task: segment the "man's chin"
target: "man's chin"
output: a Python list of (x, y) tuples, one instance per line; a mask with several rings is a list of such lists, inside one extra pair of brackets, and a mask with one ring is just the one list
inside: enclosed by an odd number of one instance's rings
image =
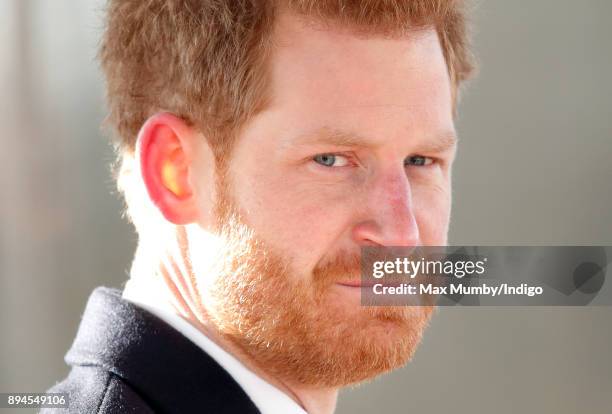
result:
[(423, 332), (431, 318), (432, 308), (422, 307), (382, 307), (348, 306), (337, 302), (318, 316), (322, 318), (327, 315), (327, 322), (320, 327), (320, 345), (324, 342), (326, 360), (331, 363), (327, 370), (328, 375), (319, 378), (313, 377), (311, 385), (321, 385), (339, 387), (360, 383), (403, 366), (411, 360), (421, 340)]
[(373, 379), (378, 376), (403, 367), (412, 359), (421, 340), (423, 331), (421, 327), (409, 326), (409, 321), (401, 321), (384, 319), (369, 324), (351, 337), (343, 338), (339, 343), (343, 346), (337, 352), (349, 350), (348, 355), (344, 355), (340, 358), (342, 362), (336, 366), (337, 372), (337, 377), (330, 376), (331, 382), (327, 385), (341, 387), (358, 384)]

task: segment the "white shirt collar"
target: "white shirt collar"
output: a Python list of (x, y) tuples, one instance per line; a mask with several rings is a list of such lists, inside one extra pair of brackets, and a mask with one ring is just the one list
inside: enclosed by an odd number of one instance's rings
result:
[(152, 289), (150, 280), (146, 280), (146, 288), (136, 279), (129, 279), (122, 294), (124, 299), (143, 308), (162, 320), (185, 336), (210, 356), (233, 377), (257, 407), (262, 414), (307, 414), (305, 410), (283, 392), (258, 376), (242, 364), (239, 360), (212, 341), (203, 333), (179, 315), (168, 305), (163, 293), (160, 289)]

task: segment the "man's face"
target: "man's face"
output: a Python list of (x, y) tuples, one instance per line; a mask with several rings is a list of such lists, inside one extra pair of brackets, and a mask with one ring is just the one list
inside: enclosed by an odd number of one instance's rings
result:
[[(434, 29), (426, 30), (391, 39), (380, 36), (357, 36), (351, 31), (305, 25), (296, 18), (284, 14), (277, 23), (270, 63), (270, 105), (245, 125), (236, 144), (217, 202), (224, 205), (223, 227), (217, 234), (225, 243), (214, 259), (203, 242), (204, 225), (190, 231), (190, 249), (204, 307), (221, 332), (254, 358), (265, 370), (290, 380), (313, 385), (340, 386), (358, 382), (404, 364), (411, 357), (432, 311), (428, 308), (361, 308), (359, 287), (349, 286), (359, 280), (359, 252), (361, 246), (445, 245), (451, 204), (450, 169), (455, 149), (450, 84), (444, 58)], [(211, 192), (202, 186), (200, 193)]]

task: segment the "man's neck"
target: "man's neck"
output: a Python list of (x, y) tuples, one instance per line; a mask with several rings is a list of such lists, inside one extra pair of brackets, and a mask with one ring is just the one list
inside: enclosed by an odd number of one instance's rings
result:
[(249, 355), (223, 336), (206, 315), (205, 307), (200, 300), (200, 296), (195, 285), (195, 280), (184, 251), (177, 246), (163, 254), (161, 261), (159, 255), (151, 255), (139, 246), (130, 274), (131, 278), (141, 281), (140, 285), (150, 287), (141, 291), (140, 294), (154, 298), (157, 304), (167, 310), (179, 315), (190, 323), (217, 345), (240, 361), (243, 365), (265, 381), (282, 391), (302, 407), (310, 414), (332, 414), (335, 409), (338, 393), (338, 388), (319, 388), (306, 386), (275, 378), (264, 371)]

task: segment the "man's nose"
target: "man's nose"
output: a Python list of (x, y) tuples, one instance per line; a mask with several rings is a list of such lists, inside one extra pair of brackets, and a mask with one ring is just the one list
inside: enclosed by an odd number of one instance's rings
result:
[(367, 211), (362, 220), (354, 227), (352, 236), (359, 245), (400, 246), (419, 246), (420, 237), (413, 204), (410, 184), (404, 170), (393, 174), (388, 174), (375, 181), (367, 191), (365, 206)]

